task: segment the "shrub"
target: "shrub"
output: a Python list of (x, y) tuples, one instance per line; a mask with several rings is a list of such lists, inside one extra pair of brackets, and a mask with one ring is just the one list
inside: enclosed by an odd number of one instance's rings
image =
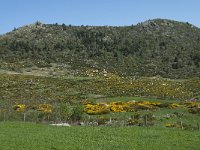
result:
[(82, 118), (84, 111), (83, 105), (79, 104), (75, 104), (77, 105), (73, 106), (72, 113), (70, 117), (71, 120), (74, 121), (80, 121)]

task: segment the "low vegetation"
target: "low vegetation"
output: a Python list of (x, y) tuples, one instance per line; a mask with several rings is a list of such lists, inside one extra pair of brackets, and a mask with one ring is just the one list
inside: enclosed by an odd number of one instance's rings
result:
[[(43, 123), (54, 123), (67, 122), (71, 124), (89, 126), (97, 126), (101, 125), (106, 126), (157, 126), (181, 128), (188, 130), (199, 130), (199, 113), (200, 115), (199, 106), (200, 105), (199, 98), (200, 81), (199, 78), (180, 80), (171, 80), (158, 77), (154, 78), (144, 78), (144, 77), (136, 79), (124, 78), (111, 74), (104, 76), (97, 75), (92, 77), (49, 77), (45, 77), (25, 75), (1, 74), (0, 82), (1, 82), (1, 96), (0, 119), (3, 121), (25, 121)], [(139, 96), (140, 98), (134, 97), (132, 96)]]

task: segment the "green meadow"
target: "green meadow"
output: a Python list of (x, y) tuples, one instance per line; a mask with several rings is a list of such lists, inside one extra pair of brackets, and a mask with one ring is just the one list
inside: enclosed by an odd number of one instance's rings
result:
[(162, 149), (166, 150), (177, 149), (198, 150), (200, 146), (200, 132), (194, 131), (187, 131), (179, 129), (170, 129), (162, 127), (103, 127), (105, 126), (97, 127), (84, 127), (80, 126), (62, 127), (56, 127), (48, 125), (44, 125), (32, 123), (14, 122), (0, 122), (0, 141), (2, 150), (55, 150), (106, 150), (110, 149), (123, 150), (132, 150), (136, 149), (147, 150), (151, 149), (154, 150), (158, 150)]

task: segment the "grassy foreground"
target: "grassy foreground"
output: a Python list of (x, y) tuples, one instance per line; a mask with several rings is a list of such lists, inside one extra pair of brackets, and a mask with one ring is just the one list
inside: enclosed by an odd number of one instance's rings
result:
[(31, 123), (11, 122), (0, 122), (0, 142), (2, 150), (48, 150), (92, 150), (105, 150), (114, 149), (121, 150), (148, 149), (154, 149), (152, 150), (161, 149), (193, 149), (191, 150), (199, 149), (200, 145), (200, 131), (187, 131), (179, 129), (170, 129), (162, 127), (150, 127), (152, 128), (144, 127), (83, 127), (79, 126), (65, 127), (56, 127), (45, 125), (35, 124)]

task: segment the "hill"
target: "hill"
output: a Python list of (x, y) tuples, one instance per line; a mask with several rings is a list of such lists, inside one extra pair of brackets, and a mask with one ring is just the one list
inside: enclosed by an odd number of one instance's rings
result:
[(79, 26), (51, 24), (44, 24), (40, 22), (15, 29), (7, 34), (0, 36), (0, 59), (1, 61), (0, 68), (6, 70), (22, 71), (25, 68), (45, 68), (57, 66), (57, 68), (62, 68), (66, 73), (83, 74), (88, 70), (97, 70), (102, 73), (105, 70), (121, 76), (159, 76), (171, 78), (183, 78), (198, 77), (200, 74), (200, 29), (188, 23), (179, 22), (165, 19), (155, 19), (143, 22), (136, 25), (120, 27), (108, 26)]

